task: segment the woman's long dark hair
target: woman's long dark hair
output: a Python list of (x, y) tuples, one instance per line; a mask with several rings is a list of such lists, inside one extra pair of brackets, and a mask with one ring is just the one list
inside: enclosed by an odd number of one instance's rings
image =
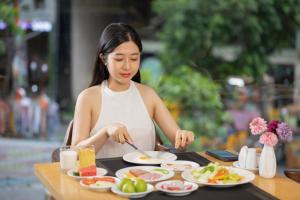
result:
[[(100, 58), (100, 54), (104, 55), (105, 57), (115, 49), (116, 47), (125, 42), (131, 41), (135, 43), (138, 47), (140, 52), (142, 52), (142, 44), (139, 36), (137, 32), (130, 26), (126, 24), (122, 23), (112, 23), (105, 28), (100, 38), (99, 42), (97, 46), (97, 51), (95, 59), (93, 75), (92, 80), (89, 86), (89, 87), (100, 84), (109, 77), (109, 73), (106, 66), (105, 66), (103, 62)], [(133, 81), (141, 83), (140, 72), (138, 69), (138, 71), (132, 79)]]

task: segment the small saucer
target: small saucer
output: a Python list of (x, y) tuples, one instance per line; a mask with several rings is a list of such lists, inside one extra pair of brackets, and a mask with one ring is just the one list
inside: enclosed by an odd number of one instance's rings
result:
[(235, 163), (234, 161), (232, 165), (237, 168), (248, 170), (253, 172), (257, 172), (258, 170), (258, 168), (244, 168), (239, 166), (239, 162), (237, 161), (235, 161)]

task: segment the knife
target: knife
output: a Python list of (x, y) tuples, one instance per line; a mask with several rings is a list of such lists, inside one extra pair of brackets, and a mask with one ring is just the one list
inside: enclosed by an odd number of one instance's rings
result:
[(137, 151), (149, 158), (153, 158), (153, 157), (144, 151), (138, 148), (133, 144), (130, 143), (126, 141), (126, 143), (130, 145), (132, 147)]

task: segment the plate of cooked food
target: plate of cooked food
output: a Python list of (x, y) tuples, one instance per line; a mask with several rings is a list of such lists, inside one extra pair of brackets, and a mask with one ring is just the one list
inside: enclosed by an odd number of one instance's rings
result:
[(230, 187), (242, 184), (248, 183), (254, 180), (255, 178), (255, 174), (247, 170), (231, 167), (223, 166), (218, 163), (209, 163), (208, 165), (204, 167), (200, 167), (195, 169), (187, 170), (182, 173), (182, 178), (188, 181), (196, 183), (213, 187)]
[[(123, 158), (124, 161), (136, 164), (145, 164), (143, 165), (152, 164), (156, 164), (158, 165), (165, 161), (172, 161), (177, 159), (177, 157), (175, 154), (167, 152), (159, 151), (146, 151), (144, 152), (148, 154), (146, 155), (141, 153), (137, 151), (135, 151), (124, 155)], [(147, 156), (148, 155), (150, 156)]]
[(106, 191), (110, 189), (113, 186), (119, 183), (120, 181), (118, 178), (110, 176), (95, 176), (97, 177), (84, 178), (80, 181), (80, 185), (84, 188), (92, 190), (101, 191)]
[(191, 169), (200, 167), (201, 166), (197, 163), (192, 161), (180, 160), (176, 160), (172, 161), (163, 161), (161, 165), (161, 167), (169, 169), (175, 171), (175, 172), (179, 172)]
[(134, 167), (129, 167), (121, 169), (116, 172), (116, 176), (121, 179), (126, 178), (133, 180), (142, 179), (149, 183), (165, 180), (166, 180), (174, 176), (174, 171), (164, 168), (160, 167), (150, 166), (136, 166)]

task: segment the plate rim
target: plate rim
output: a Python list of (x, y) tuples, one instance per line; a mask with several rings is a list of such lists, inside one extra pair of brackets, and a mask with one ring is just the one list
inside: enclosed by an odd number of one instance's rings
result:
[[(79, 183), (81, 187), (91, 190), (97, 190), (95, 191), (99, 190), (97, 191), (102, 190), (100, 191), (104, 190), (108, 190), (115, 185), (117, 185), (120, 181), (120, 179), (116, 177), (112, 176), (107, 176), (103, 175), (105, 176), (100, 176), (86, 177), (82, 178)], [(97, 188), (93, 187), (88, 187), (90, 186), (83, 184), (85, 183), (82, 183), (84, 178), (97, 178), (97, 177), (101, 178), (102, 177), (111, 177), (115, 179), (116, 181), (116, 183), (114, 185), (110, 186)]]
[[(130, 152), (122, 156), (122, 159), (127, 162), (130, 163), (136, 164), (147, 165), (159, 165), (165, 160), (161, 160), (160, 162), (136, 162), (131, 160), (127, 158), (130, 154), (134, 154), (137, 153), (142, 155), (142, 154), (136, 151), (131, 151), (133, 152)], [(146, 153), (153, 152), (161, 152), (169, 154), (173, 156), (175, 158), (169, 159), (172, 160), (177, 160), (177, 155), (169, 152), (159, 151), (145, 151)]]
[(257, 171), (260, 169), (258, 167), (254, 168), (244, 168), (239, 166), (239, 162), (237, 161), (236, 161), (232, 163), (232, 166), (237, 168), (247, 170), (253, 171)]
[[(147, 184), (147, 191), (143, 192), (140, 192), (136, 193), (138, 192), (132, 193), (125, 193), (119, 190), (120, 189), (116, 186), (118, 185), (113, 185), (110, 189), (113, 193), (121, 196), (125, 196), (131, 198), (135, 196), (144, 195), (140, 197), (142, 197), (152, 192), (153, 192), (154, 188), (154, 186), (152, 184), (148, 183)], [(150, 186), (150, 190), (149, 188)]]
[(191, 190), (187, 191), (170, 191), (159, 188), (158, 186), (166, 182), (179, 181), (177, 180), (164, 180), (166, 181), (161, 181), (155, 184), (155, 188), (159, 191), (160, 191), (170, 194), (174, 195), (178, 194), (178, 195), (187, 193), (187, 194), (191, 193), (199, 188), (199, 185), (196, 183), (190, 181), (184, 180), (183, 181), (184, 183), (188, 183), (193, 185), (194, 188), (194, 186), (196, 187)]
[(97, 174), (94, 176), (73, 176), (75, 175), (71, 174), (71, 170), (72, 172), (76, 169), (72, 168), (74, 169), (70, 169), (67, 171), (67, 175), (71, 177), (76, 179), (80, 179), (80, 180), (84, 178), (90, 178), (100, 176), (106, 176), (104, 175), (108, 174), (108, 170), (104, 168), (100, 167), (96, 167), (96, 174), (98, 169), (101, 170), (103, 170), (103, 174), (99, 175)]
[[(115, 174), (117, 178), (121, 179), (125, 178), (123, 174), (125, 173), (119, 174), (123, 171), (136, 168), (138, 169), (149, 168), (160, 168), (165, 169), (169, 171), (170, 175), (163, 175), (163, 176), (168, 176), (162, 179), (151, 181), (145, 180), (145, 182), (150, 183), (161, 181), (164, 181), (169, 179), (173, 177), (174, 177), (175, 173), (174, 171), (169, 169), (158, 166), (130, 166), (132, 167), (128, 167), (122, 168), (116, 171)], [(122, 176), (124, 177), (121, 177)]]
[[(172, 161), (163, 161), (160, 166), (164, 168), (168, 168), (169, 169), (168, 167), (163, 167), (162, 165), (169, 162), (186, 162), (198, 165), (194, 167), (192, 167), (193, 169), (201, 167), (202, 166), (198, 163), (194, 161), (184, 160), (174, 160)], [(178, 170), (170, 169), (177, 172), (182, 172), (186, 170)]]
[[(235, 170), (240, 170), (247, 174), (249, 174), (250, 177), (249, 180), (236, 183), (224, 184), (216, 184), (212, 183), (202, 182), (198, 180), (193, 179), (193, 180), (185, 176), (187, 176), (191, 174), (191, 170), (195, 170), (195, 169), (187, 170), (186, 169), (183, 173), (182, 171), (181, 177), (185, 180), (199, 184), (214, 187), (232, 187), (238, 185), (240, 185), (252, 182), (255, 179), (256, 175), (252, 172), (248, 170), (234, 167), (230, 166), (221, 166), (223, 167)], [(197, 168), (196, 169), (203, 169), (205, 166)]]

